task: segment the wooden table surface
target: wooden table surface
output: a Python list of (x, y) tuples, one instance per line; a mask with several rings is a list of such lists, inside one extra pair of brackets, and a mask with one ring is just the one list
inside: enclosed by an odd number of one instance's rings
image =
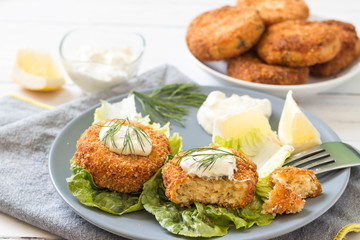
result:
[[(15, 93), (45, 103), (56, 106), (80, 97), (82, 93), (77, 86), (68, 79), (63, 89), (53, 92), (34, 92), (25, 90), (13, 82), (10, 75), (18, 48), (25, 47), (46, 49), (52, 52), (60, 65), (58, 50), (60, 40), (66, 32), (77, 27), (94, 26), (111, 26), (120, 30), (129, 30), (138, 32), (144, 35), (147, 45), (140, 73), (162, 64), (169, 64), (173, 65), (201, 85), (208, 85), (221, 86), (226, 85), (235, 86), (218, 79), (205, 72), (192, 62), (185, 47), (184, 38), (187, 25), (199, 13), (228, 4), (234, 4), (237, 0), (155, 0), (151, 1), (141, 0), (105, 0), (101, 1), (91, 0), (55, 0), (51, 1), (43, 0), (1, 0), (0, 5), (0, 28), (2, 33), (0, 39), (0, 93)], [(328, 124), (339, 136), (343, 141), (351, 144), (360, 149), (360, 75), (358, 74), (341, 86), (298, 101), (299, 105), (311, 112)], [(350, 22), (360, 29), (360, 0), (321, 0), (313, 1), (307, 0), (311, 13), (330, 19), (335, 19)], [(0, 213), (0, 238), (23, 237), (33, 237), (58, 238), (53, 235)], [(350, 239), (359, 239), (360, 234), (351, 234)]]

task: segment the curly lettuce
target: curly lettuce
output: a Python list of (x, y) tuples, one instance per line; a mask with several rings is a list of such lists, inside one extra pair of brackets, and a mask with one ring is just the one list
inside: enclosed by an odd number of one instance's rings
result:
[(214, 205), (204, 205), (200, 203), (196, 203), (190, 208), (181, 206), (170, 201), (166, 196), (162, 178), (161, 169), (146, 183), (145, 182), (141, 200), (145, 210), (153, 214), (161, 226), (168, 230), (169, 232), (189, 237), (208, 237), (223, 236), (227, 234), (230, 226), (234, 225), (236, 229), (246, 229), (256, 225), (260, 226), (269, 224), (274, 219), (274, 215), (261, 213), (263, 201), (261, 197), (256, 194), (252, 203), (245, 207), (238, 209), (233, 209), (229, 207), (221, 207)]
[(136, 193), (128, 194), (111, 191), (107, 189), (98, 187), (94, 182), (93, 178), (89, 171), (75, 164), (74, 158), (70, 160), (72, 176), (66, 179), (70, 191), (74, 196), (78, 198), (81, 203), (87, 206), (96, 207), (104, 211), (108, 212), (112, 214), (120, 215), (131, 212), (140, 210), (144, 209), (140, 201), (140, 193)]

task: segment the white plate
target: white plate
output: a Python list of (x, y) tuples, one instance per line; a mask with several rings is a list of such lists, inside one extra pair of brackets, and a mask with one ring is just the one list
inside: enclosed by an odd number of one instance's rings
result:
[[(91, 223), (112, 233), (132, 239), (164, 239), (168, 240), (172, 239), (177, 240), (182, 237), (170, 233), (161, 227), (152, 215), (144, 210), (119, 216), (113, 215), (102, 211), (96, 208), (87, 207), (79, 202), (77, 198), (72, 195), (69, 190), (65, 179), (71, 175), (69, 162), (76, 150), (76, 143), (81, 134), (93, 123), (94, 110), (100, 105), (97, 105), (80, 115), (68, 124), (56, 138), (51, 148), (49, 160), (49, 168), (50, 176), (55, 187), (58, 192), (67, 204), (79, 215)], [(227, 235), (217, 239), (261, 239), (277, 237), (295, 230), (309, 223), (317, 218), (327, 211), (341, 196), (347, 185), (350, 174), (350, 169), (343, 169), (339, 171), (333, 171), (319, 178), (324, 193), (316, 198), (307, 199), (305, 207), (300, 213), (291, 215), (279, 216), (269, 225), (258, 227), (257, 226), (246, 230), (237, 230), (232, 227)], [(188, 149), (194, 147), (202, 147), (211, 143), (211, 136), (206, 133), (196, 121), (197, 108), (191, 108), (186, 120), (184, 128), (172, 124), (171, 131), (178, 132), (183, 138), (184, 149)], [(270, 123), (273, 129), (277, 129), (284, 102), (283, 100), (269, 95), (249, 90), (220, 87), (208, 87), (202, 86), (201, 91), (207, 94), (212, 91), (217, 90), (223, 91), (229, 96), (234, 93), (241, 95), (248, 95), (258, 98), (268, 98), (272, 104), (272, 115), (270, 119)], [(323, 142), (334, 141), (339, 141), (338, 136), (323, 122), (310, 113), (304, 111), (321, 135)], [(128, 95), (123, 95), (115, 98), (110, 102), (116, 102), (121, 100)], [(149, 93), (153, 91), (147, 91), (144, 93)]]
[[(338, 73), (332, 76), (321, 78), (317, 78), (309, 76), (307, 83), (299, 85), (279, 85), (267, 84), (255, 83), (237, 79), (229, 76), (226, 74), (227, 70), (227, 63), (225, 60), (219, 61), (211, 61), (203, 62), (197, 59), (190, 51), (186, 45), (187, 51), (194, 62), (204, 70), (219, 79), (228, 82), (233, 83), (241, 87), (245, 87), (246, 88), (263, 92), (276, 96), (280, 97), (285, 98), (288, 91), (292, 90), (296, 96), (300, 98), (319, 93), (338, 86), (347, 81), (359, 73), (360, 69), (360, 64), (359, 59), (356, 60), (345, 69)], [(321, 16), (313, 15), (309, 17), (309, 20), (314, 20), (318, 21), (325, 20), (325, 18)]]

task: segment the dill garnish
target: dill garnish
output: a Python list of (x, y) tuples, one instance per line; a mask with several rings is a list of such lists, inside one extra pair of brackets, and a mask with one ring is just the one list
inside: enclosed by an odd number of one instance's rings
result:
[[(100, 126), (103, 127), (107, 127), (109, 128), (101, 139), (104, 143), (106, 146), (110, 138), (110, 140), (113, 147), (117, 148), (116, 141), (115, 143), (114, 137), (116, 133), (120, 131), (120, 130), (124, 125), (128, 127), (124, 135), (124, 139), (122, 149), (120, 155), (124, 154), (129, 150), (131, 157), (134, 158), (135, 149), (134, 146), (132, 139), (131, 134), (134, 133), (137, 141), (138, 141), (143, 152), (145, 152), (145, 148), (144, 150), (145, 144), (143, 138), (151, 145), (152, 145), (151, 141), (149, 137), (145, 132), (144, 129), (139, 126), (136, 126), (132, 124), (128, 118), (124, 118), (126, 119), (113, 119), (109, 122), (110, 124), (111, 125)], [(126, 125), (124, 124), (127, 123)]]
[[(184, 155), (175, 155), (180, 158), (178, 160), (175, 165), (179, 165), (180, 161), (184, 158), (190, 156), (202, 156), (202, 158), (198, 159), (193, 158), (194, 160), (197, 164), (197, 168), (198, 170), (203, 169), (203, 172), (207, 170), (207, 169), (211, 169), (217, 160), (223, 157), (228, 156), (233, 156), (238, 157), (244, 161), (246, 163), (247, 163), (245, 159), (241, 156), (221, 149), (208, 147), (205, 147), (201, 148), (195, 148), (184, 151)], [(216, 152), (214, 153), (207, 153), (204, 151), (209, 151), (207, 150), (212, 150)], [(205, 152), (206, 153), (201, 153), (201, 152)]]
[(136, 91), (132, 91), (136, 98), (141, 104), (146, 115), (150, 115), (149, 116), (152, 122), (166, 123), (171, 120), (179, 125), (183, 126), (182, 121), (184, 120), (184, 116), (188, 113), (188, 109), (183, 106), (187, 106), (200, 107), (205, 100), (207, 96), (204, 94), (199, 92), (198, 86), (194, 84), (175, 83), (173, 84), (165, 85), (157, 89), (152, 93), (148, 95)]

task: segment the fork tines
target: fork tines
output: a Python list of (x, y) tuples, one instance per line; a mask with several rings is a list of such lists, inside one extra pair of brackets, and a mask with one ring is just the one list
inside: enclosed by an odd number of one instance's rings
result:
[(321, 146), (317, 146), (315, 147), (307, 150), (300, 153), (296, 154), (288, 159), (286, 160), (284, 165), (290, 165), (296, 167), (300, 167), (306, 169), (312, 168), (323, 164), (330, 163), (335, 161), (331, 156), (325, 149), (320, 147)]

